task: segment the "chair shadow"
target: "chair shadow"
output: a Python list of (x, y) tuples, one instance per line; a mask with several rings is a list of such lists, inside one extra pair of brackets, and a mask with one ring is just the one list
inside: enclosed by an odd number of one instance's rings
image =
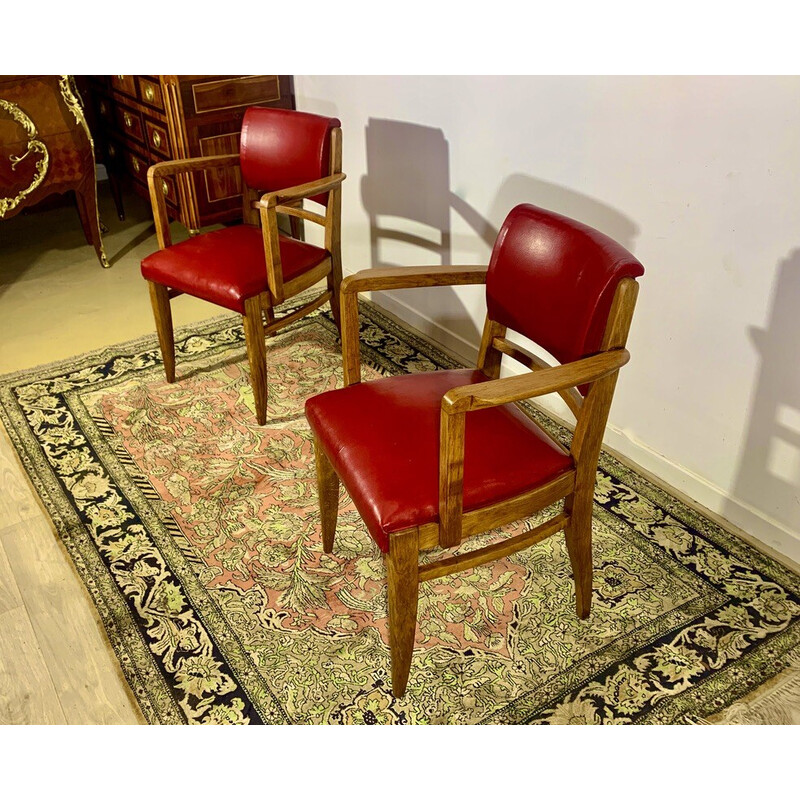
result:
[[(487, 219), (450, 188), (449, 143), (441, 129), (397, 120), (370, 118), (365, 129), (367, 170), (361, 181), (362, 204), (369, 217), (371, 266), (375, 267), (398, 266), (383, 255), (384, 246), (391, 241), (395, 251), (408, 250), (409, 258), (403, 258), (403, 264), (452, 264), (452, 212), (456, 213), (477, 236), (476, 254), (470, 263), (488, 263), (487, 247), (491, 252), (503, 220), (512, 208), (521, 203), (530, 203), (576, 219), (600, 230), (632, 251), (640, 228), (629, 218), (609, 205), (570, 189), (523, 174), (512, 174), (503, 181), (494, 199)], [(434, 323), (475, 348), (479, 345), (481, 332), (461, 298), (468, 290), (443, 287), (413, 300), (415, 309)]]
[[(449, 144), (441, 129), (395, 120), (370, 118), (365, 130), (367, 170), (361, 181), (362, 204), (369, 217), (371, 267), (410, 265), (452, 264), (452, 236), (451, 217), (453, 195), (450, 189)], [(451, 331), (469, 344), (477, 346), (481, 334), (455, 289), (451, 287), (439, 287), (414, 299), (415, 307), (436, 326)], [(480, 235), (491, 227), (471, 206), (462, 201), (460, 213)], [(388, 260), (383, 252), (387, 243), (393, 243), (395, 252), (407, 251), (401, 264)], [(403, 292), (395, 299), (402, 303)]]
[(750, 416), (733, 489), (733, 498), (726, 506), (723, 516), (729, 516), (738, 499), (758, 508), (793, 531), (800, 532), (800, 370), (798, 364), (797, 344), (800, 339), (800, 253), (800, 248), (794, 250), (778, 266), (769, 318), (765, 329), (750, 326), (749, 335), (761, 361), (753, 392)]

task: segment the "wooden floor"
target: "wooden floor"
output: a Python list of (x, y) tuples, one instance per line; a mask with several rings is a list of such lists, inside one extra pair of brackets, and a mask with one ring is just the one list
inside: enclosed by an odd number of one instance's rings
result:
[[(19, 464), (5, 429), (0, 424), (0, 723), (132, 724), (145, 722), (129, 691), (88, 594)], [(91, 247), (86, 244), (75, 207), (62, 206), (0, 222), (0, 373), (7, 373), (68, 357), (154, 332), (148, 294), (138, 268), (142, 257), (158, 248), (148, 205), (134, 195), (125, 197), (126, 221), (118, 221), (106, 184), (100, 184), (101, 218), (109, 230), (104, 238), (111, 269), (102, 269)], [(187, 297), (185, 302), (175, 304), (176, 326), (220, 314), (218, 308)], [(186, 234), (176, 225), (175, 235), (181, 239)]]
[(6, 433), (3, 429), (0, 433), (0, 571), (0, 723), (132, 724), (144, 721), (123, 680), (115, 657), (99, 624), (94, 607), (65, 550), (57, 539), (50, 519), (40, 506), (17, 461)]

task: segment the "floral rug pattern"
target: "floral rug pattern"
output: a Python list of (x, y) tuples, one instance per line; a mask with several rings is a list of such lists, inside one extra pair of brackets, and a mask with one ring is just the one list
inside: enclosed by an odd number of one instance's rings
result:
[[(166, 384), (154, 337), (0, 378), (0, 415), (35, 486), (97, 607), (111, 644), (147, 720), (153, 723), (667, 723), (696, 721), (721, 711), (781, 671), (800, 647), (800, 577), (728, 533), (604, 453), (598, 474), (594, 526), (594, 602), (589, 620), (576, 618), (571, 571), (562, 533), (502, 561), (421, 585), (417, 638), (407, 694), (397, 701), (390, 690), (384, 561), (343, 489), (334, 553), (323, 554), (319, 528), (312, 440), (302, 409), (307, 396), (342, 385), (340, 348), (330, 316), (319, 312), (267, 340), (269, 385), (267, 426), (256, 426), (241, 325), (236, 317), (221, 317), (178, 333), (178, 382)], [(361, 316), (365, 381), (387, 374), (460, 366), (365, 303)], [(476, 538), (464, 545), (465, 551), (538, 522), (534, 518)], [(566, 443), (570, 433), (531, 407), (529, 413)]]

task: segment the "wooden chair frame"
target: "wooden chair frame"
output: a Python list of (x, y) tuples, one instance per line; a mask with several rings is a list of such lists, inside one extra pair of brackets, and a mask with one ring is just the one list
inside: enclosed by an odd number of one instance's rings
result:
[[(510, 555), (563, 530), (575, 579), (577, 615), (584, 619), (590, 614), (592, 585), (591, 521), (597, 463), (619, 369), (630, 360), (625, 347), (639, 287), (633, 278), (623, 278), (618, 284), (599, 352), (571, 363), (553, 366), (506, 338), (506, 328), (486, 316), (477, 366), (490, 380), (449, 390), (442, 398), (440, 424), (439, 491), (440, 521), (389, 534), (387, 561), (389, 624), (393, 693), (398, 698), (405, 692), (415, 637), (419, 583)], [(570, 449), (574, 467), (554, 479), (508, 501), (463, 513), (464, 438), (466, 413), (558, 392), (577, 419)], [(342, 337), (345, 386), (361, 381), (357, 295), (362, 292), (404, 288), (485, 284), (487, 266), (406, 267), (366, 270), (346, 278), (341, 287)], [(529, 516), (561, 500), (564, 509), (538, 527), (492, 545), (464, 554), (419, 566), (418, 553), (435, 547), (457, 547), (463, 539)], [(324, 551), (332, 552), (337, 519), (339, 478), (319, 442), (315, 441), (316, 462)], [(509, 355), (533, 371), (529, 374), (499, 378), (502, 355)], [(588, 384), (590, 388), (583, 397), (576, 387)]]
[[(257, 191), (243, 183), (243, 223), (261, 225), (265, 249), (268, 290), (246, 300), (243, 322), (258, 424), (265, 425), (267, 404), (267, 379), (265, 338), (329, 302), (336, 325), (340, 327), (339, 296), (342, 277), (340, 228), (341, 224), (341, 185), (346, 176), (342, 172), (342, 149), (341, 128), (337, 127), (331, 130), (330, 175), (319, 180), (259, 195)], [(325, 248), (331, 255), (312, 269), (287, 282), (283, 280), (279, 244), (278, 213), (289, 215), (293, 232), (297, 236), (296, 221), (307, 221), (323, 226), (325, 233)], [(239, 154), (233, 154), (163, 161), (148, 168), (147, 178), (159, 249), (164, 249), (172, 244), (164, 190), (164, 177), (239, 165)], [(148, 280), (150, 295), (167, 382), (175, 381), (175, 355), (170, 299), (184, 293)], [(328, 287), (317, 297), (290, 313), (276, 319), (273, 308), (324, 279)], [(328, 202), (324, 215), (302, 208), (302, 200), (328, 192)]]

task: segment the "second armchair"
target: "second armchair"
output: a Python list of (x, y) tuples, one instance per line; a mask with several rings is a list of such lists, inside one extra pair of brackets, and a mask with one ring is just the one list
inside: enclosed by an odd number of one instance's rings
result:
[[(267, 422), (267, 374), (265, 337), (329, 302), (337, 325), (339, 321), (341, 183), (346, 176), (341, 172), (341, 128), (339, 120), (296, 111), (251, 107), (244, 116), (238, 154), (167, 161), (149, 167), (148, 181), (160, 250), (143, 259), (141, 269), (149, 288), (167, 381), (175, 381), (175, 352), (170, 299), (185, 293), (242, 314), (258, 425)], [(240, 165), (243, 182), (243, 223), (199, 234), (173, 246), (163, 190), (164, 176)], [(324, 245), (316, 246), (278, 232), (278, 212), (324, 227)], [(273, 308), (326, 278), (327, 288), (319, 296), (277, 320)], [(322, 206), (322, 213), (303, 208), (303, 199), (311, 199)]]

